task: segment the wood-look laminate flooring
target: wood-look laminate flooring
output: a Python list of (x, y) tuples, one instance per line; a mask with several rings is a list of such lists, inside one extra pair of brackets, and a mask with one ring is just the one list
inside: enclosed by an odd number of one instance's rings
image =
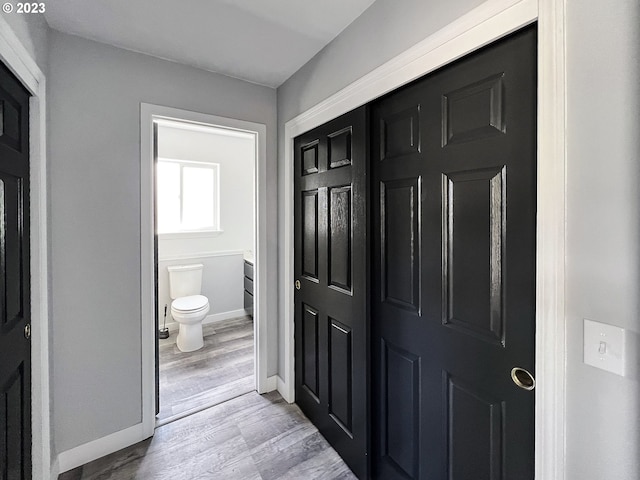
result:
[(204, 348), (193, 352), (181, 352), (176, 345), (177, 332), (172, 332), (170, 338), (159, 340), (160, 406), (160, 410), (157, 418), (161, 424), (191, 411), (211, 406), (249, 392), (255, 389), (254, 370), (254, 348), (253, 321), (248, 315), (203, 326)]
[(295, 404), (287, 404), (277, 392), (261, 395), (254, 391), (157, 428), (154, 437), (75, 469), (60, 476), (60, 480), (201, 480), (207, 479), (240, 480), (312, 479), (316, 480), (357, 479), (347, 466)]

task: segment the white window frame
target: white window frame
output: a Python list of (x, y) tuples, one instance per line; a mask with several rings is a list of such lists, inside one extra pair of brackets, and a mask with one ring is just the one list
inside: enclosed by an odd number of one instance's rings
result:
[(200, 168), (210, 168), (213, 173), (213, 187), (214, 191), (213, 206), (213, 224), (212, 228), (192, 229), (180, 229), (176, 231), (162, 232), (158, 233), (161, 238), (191, 238), (217, 236), (224, 232), (221, 227), (220, 210), (220, 164), (212, 162), (205, 162), (164, 157), (157, 157), (157, 163), (174, 163), (180, 165), (180, 222), (182, 223), (184, 213), (183, 198), (183, 170), (185, 166), (197, 166)]

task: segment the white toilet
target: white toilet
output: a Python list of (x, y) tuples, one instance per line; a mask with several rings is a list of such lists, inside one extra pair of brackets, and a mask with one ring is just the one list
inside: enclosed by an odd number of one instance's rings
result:
[(179, 331), (176, 342), (178, 348), (183, 352), (189, 352), (197, 350), (203, 347), (203, 341), (202, 322), (210, 310), (209, 302), (206, 296), (200, 295), (203, 268), (202, 264), (168, 266), (170, 296), (173, 300), (171, 307), (171, 314), (174, 320), (179, 323)]

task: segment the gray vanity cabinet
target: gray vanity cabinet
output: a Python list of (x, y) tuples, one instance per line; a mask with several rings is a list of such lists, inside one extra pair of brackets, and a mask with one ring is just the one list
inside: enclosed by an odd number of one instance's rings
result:
[(252, 262), (245, 260), (244, 265), (244, 308), (247, 315), (253, 317), (253, 311), (254, 301), (253, 292), (254, 266)]

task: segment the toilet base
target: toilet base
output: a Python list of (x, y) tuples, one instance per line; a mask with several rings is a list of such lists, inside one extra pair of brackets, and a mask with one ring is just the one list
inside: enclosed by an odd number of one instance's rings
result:
[(187, 324), (179, 323), (179, 332), (176, 340), (176, 344), (179, 350), (183, 352), (190, 352), (198, 350), (202, 348), (204, 344), (203, 338), (202, 321), (195, 324)]

